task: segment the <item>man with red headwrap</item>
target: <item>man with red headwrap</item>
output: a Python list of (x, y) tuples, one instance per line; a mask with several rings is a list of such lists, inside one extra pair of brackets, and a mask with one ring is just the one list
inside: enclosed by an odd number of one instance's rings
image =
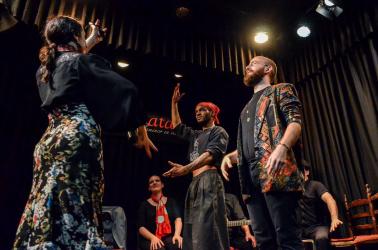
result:
[(189, 141), (189, 147), (188, 156), (190, 163), (186, 165), (182, 165), (177, 163), (169, 162), (172, 168), (163, 175), (167, 177), (176, 177), (185, 175), (189, 173), (193, 173), (193, 179), (190, 185), (186, 196), (184, 220), (183, 247), (184, 250), (192, 250), (196, 249), (207, 250), (229, 250), (229, 243), (226, 219), (226, 214), (223, 183), (221, 178), (217, 171), (217, 167), (220, 167), (222, 158), (227, 149), (228, 141), (228, 134), (222, 127), (214, 125), (219, 123), (218, 115), (220, 110), (216, 105), (210, 102), (201, 102), (196, 105), (195, 112), (197, 122), (202, 128), (202, 130), (194, 130), (181, 123), (178, 107), (178, 102), (184, 94), (180, 94), (180, 86), (178, 83), (173, 92), (171, 112), (173, 126), (178, 136)]

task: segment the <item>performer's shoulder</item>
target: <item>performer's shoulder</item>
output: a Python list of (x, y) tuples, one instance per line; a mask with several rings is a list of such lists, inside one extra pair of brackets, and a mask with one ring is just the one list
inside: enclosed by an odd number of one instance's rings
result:
[(278, 89), (291, 88), (295, 88), (295, 86), (291, 83), (279, 83), (272, 85), (273, 90), (274, 89)]
[(89, 53), (87, 54), (80, 54), (78, 57), (78, 61), (82, 63), (93, 63), (103, 65), (109, 67), (111, 67), (111, 65), (109, 61), (102, 57), (98, 55)]
[(215, 132), (222, 133), (228, 134), (227, 133), (227, 132), (223, 127), (216, 125), (217, 126), (213, 126), (215, 127), (213, 128)]

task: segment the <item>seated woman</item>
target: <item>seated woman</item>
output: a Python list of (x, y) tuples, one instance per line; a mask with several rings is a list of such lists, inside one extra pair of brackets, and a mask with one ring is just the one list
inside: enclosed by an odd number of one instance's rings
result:
[(138, 223), (137, 225), (140, 236), (138, 240), (138, 245), (141, 250), (177, 250), (182, 248), (182, 239), (181, 235), (182, 227), (182, 221), (179, 213), (179, 209), (176, 203), (172, 198), (168, 198), (164, 196), (162, 191), (164, 187), (164, 185), (160, 177), (156, 175), (154, 175), (149, 178), (148, 184), (151, 194), (150, 198), (142, 202), (138, 212)]

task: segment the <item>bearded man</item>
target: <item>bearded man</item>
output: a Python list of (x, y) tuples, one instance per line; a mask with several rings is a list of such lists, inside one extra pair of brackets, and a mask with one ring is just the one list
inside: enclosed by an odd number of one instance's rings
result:
[(300, 157), (299, 141), (302, 126), (301, 105), (294, 86), (286, 83), (274, 84), (277, 70), (276, 64), (269, 58), (258, 56), (252, 59), (245, 72), (244, 83), (247, 87), (253, 88), (254, 93), (251, 99), (242, 110), (239, 121), (237, 149), (224, 157), (221, 167), (223, 176), (228, 180), (228, 175), (227, 171), (231, 168), (233, 163), (238, 163), (239, 176), (241, 191), (250, 215), (252, 227), (259, 249), (263, 250), (290, 249), (303, 249), (303, 245), (301, 240), (300, 213), (299, 201), (303, 190), (303, 169), (299, 166), (301, 155)]

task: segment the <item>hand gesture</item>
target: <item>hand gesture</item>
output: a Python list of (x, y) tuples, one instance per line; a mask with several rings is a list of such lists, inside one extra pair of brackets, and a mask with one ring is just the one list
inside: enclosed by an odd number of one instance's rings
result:
[(172, 168), (168, 171), (163, 174), (163, 176), (168, 177), (172, 177), (172, 178), (185, 175), (189, 173), (189, 172), (188, 168), (180, 164), (174, 163), (170, 161), (168, 161), (169, 164)]
[(222, 174), (226, 181), (229, 181), (229, 177), (228, 173), (229, 169), (230, 169), (234, 166), (232, 164), (231, 157), (229, 155), (225, 155), (223, 158), (221, 165), (221, 170)]
[(332, 219), (330, 228), (330, 232), (334, 232), (339, 226), (343, 224), (343, 222), (337, 218), (336, 219)]
[(153, 158), (152, 157), (151, 149), (156, 152), (158, 151), (157, 147), (154, 144), (150, 139), (148, 136), (146, 128), (143, 124), (142, 126), (138, 127), (137, 132), (137, 140), (135, 144), (134, 144), (136, 147), (141, 149), (142, 148), (145, 150), (146, 154), (149, 158)]
[(172, 239), (173, 244), (177, 243), (175, 242), (177, 241), (178, 246), (181, 250), (182, 248), (183, 238), (179, 235), (174, 235)]
[(175, 104), (179, 102), (181, 98), (186, 94), (184, 93), (181, 94), (180, 91), (180, 83), (177, 83), (176, 87), (174, 89), (172, 97), (172, 103)]
[(155, 236), (151, 239), (150, 244), (150, 250), (156, 250), (163, 247), (164, 245), (163, 241), (158, 238)]
[(107, 28), (105, 28), (101, 29), (101, 23), (99, 19), (97, 19), (95, 23), (89, 22), (90, 30), (90, 34), (86, 40), (87, 47), (88, 51), (92, 48), (97, 44), (103, 40), (106, 34)]

